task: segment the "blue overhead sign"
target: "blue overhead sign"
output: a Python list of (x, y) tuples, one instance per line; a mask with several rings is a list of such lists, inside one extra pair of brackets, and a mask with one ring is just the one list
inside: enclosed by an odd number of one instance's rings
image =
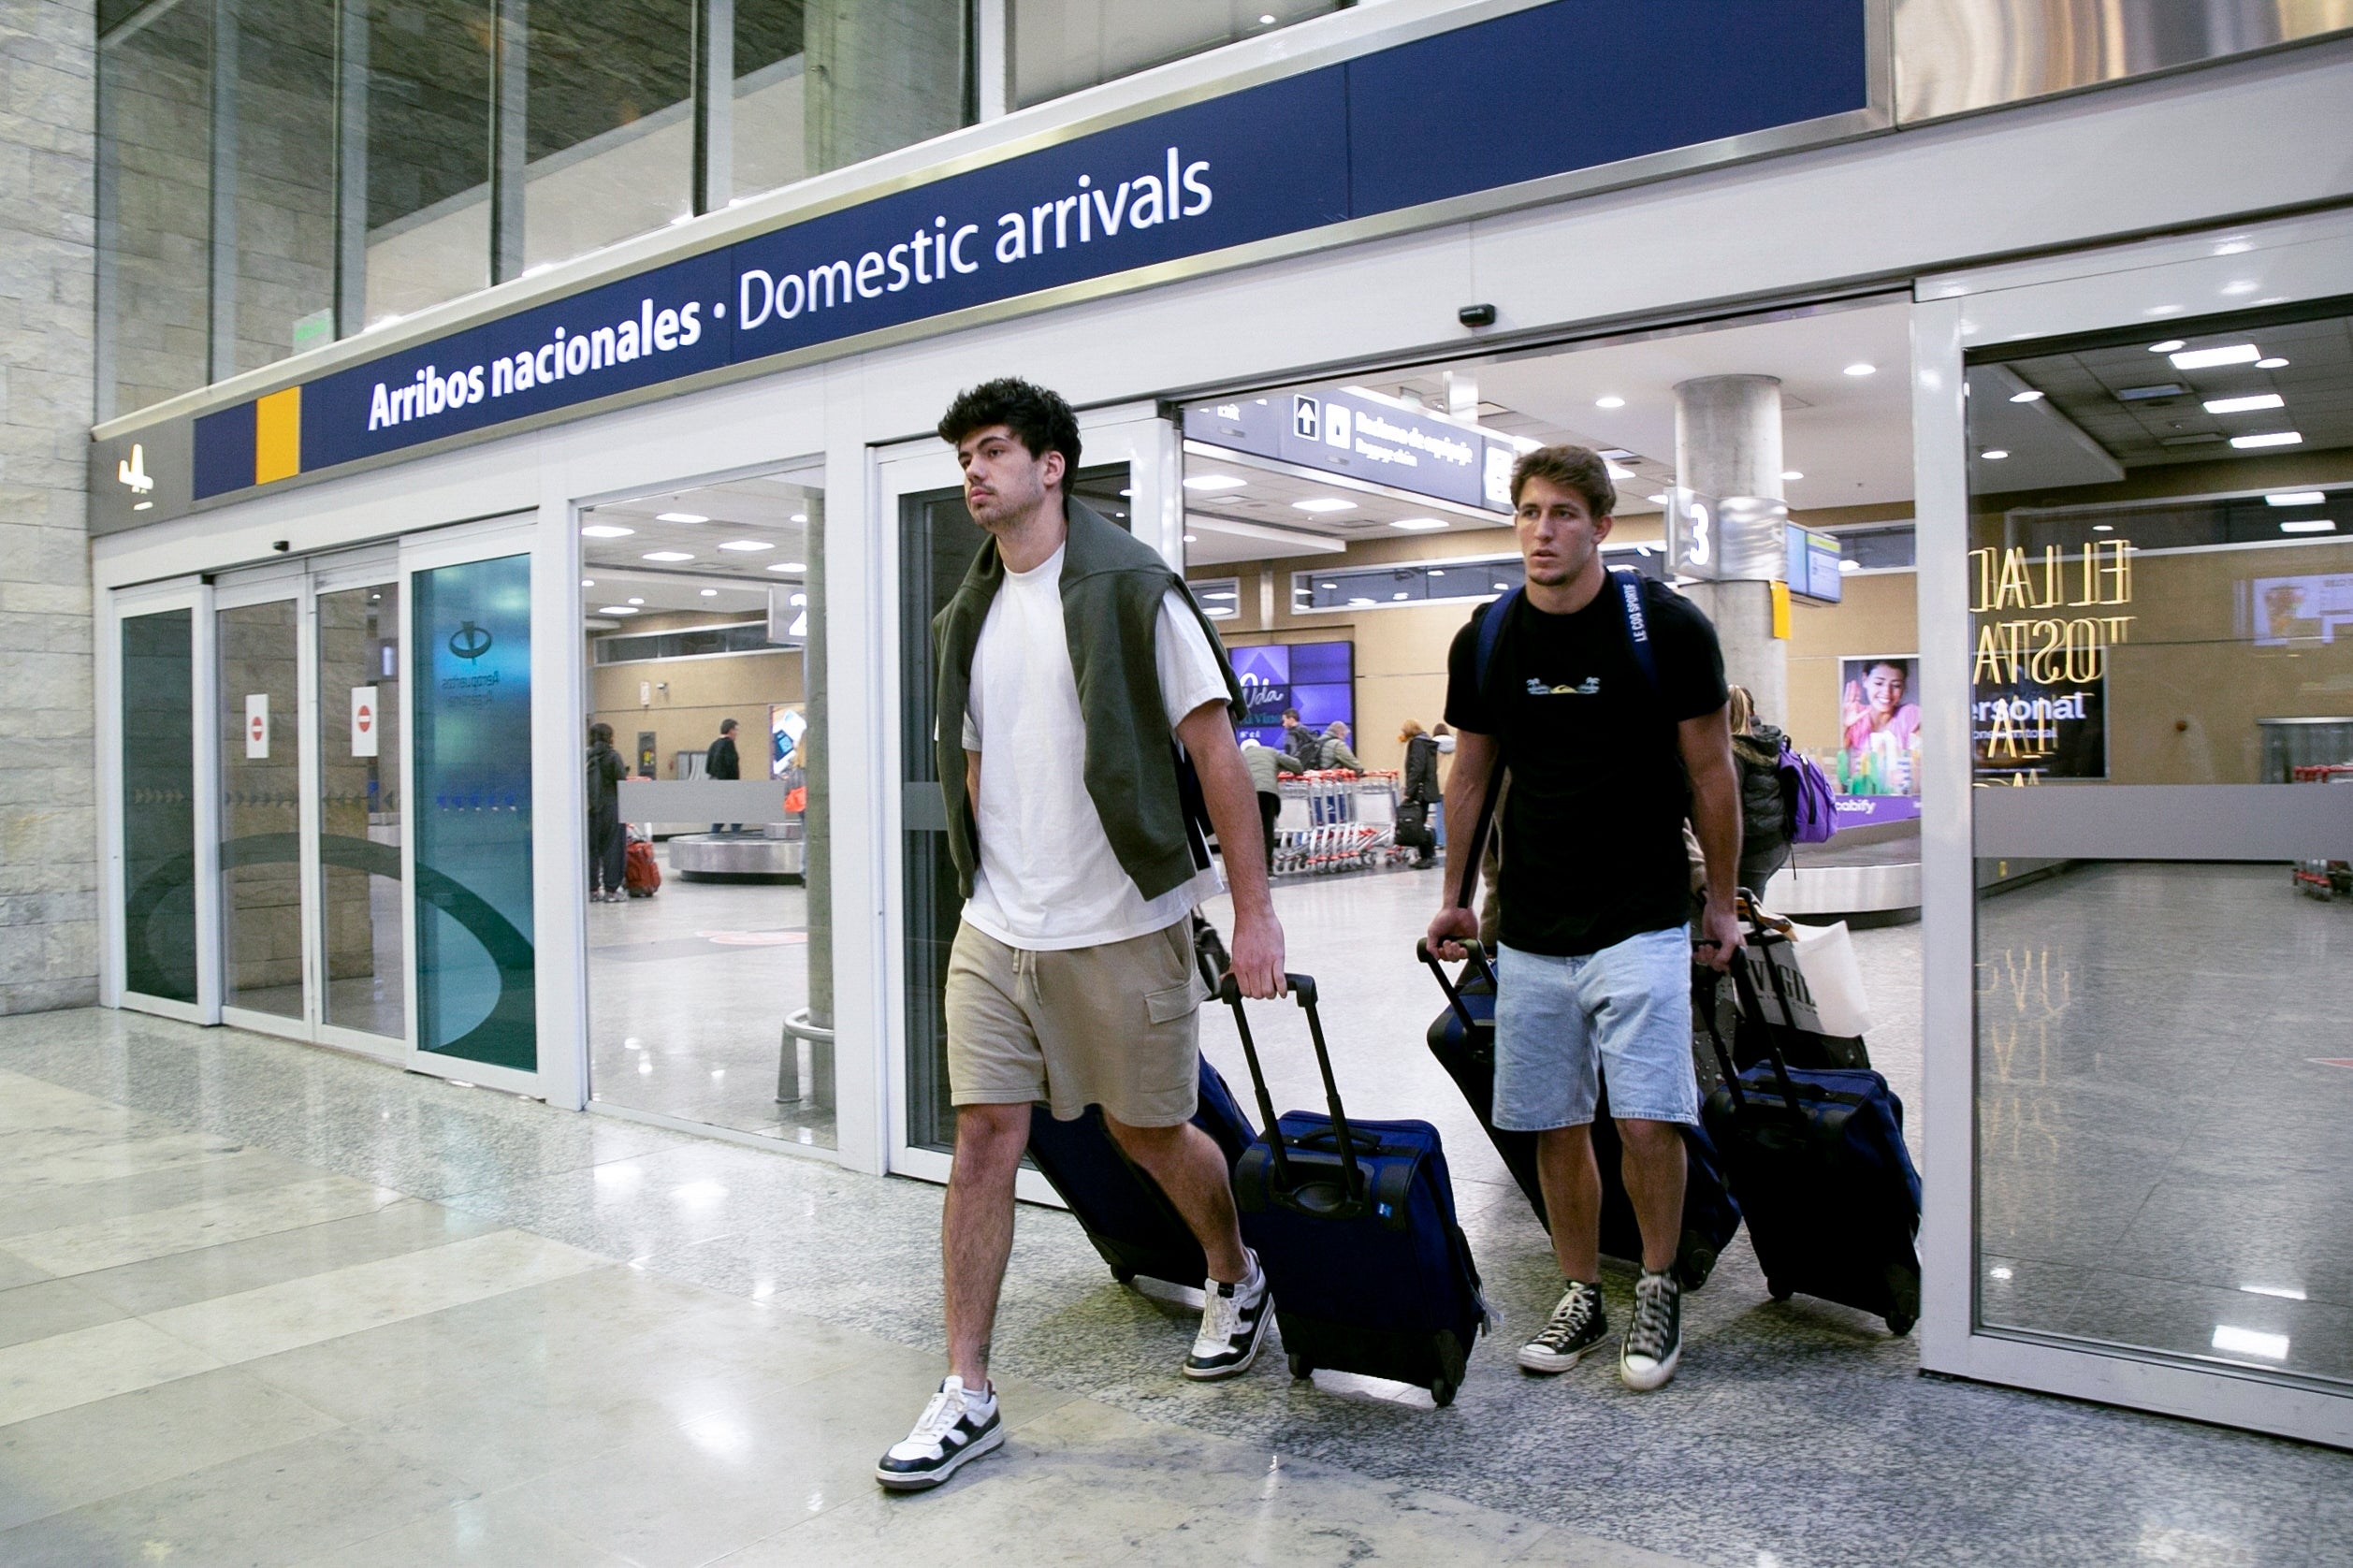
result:
[(1319, 387), (1288, 394), (1195, 405), (1184, 412), (1184, 434), (1188, 439), (1507, 515), (1512, 511), (1508, 475), (1522, 445), (1510, 438), (1359, 389)]
[[(967, 310), (1457, 196), (1866, 108), (1866, 0), (1646, 0), (1642, 5), (1561, 1), (1197, 103), (874, 199), (327, 373), (288, 393), (215, 412), (195, 421), (192, 491), (199, 501), (683, 379)], [(1452, 453), (1417, 451), (1404, 440), (1423, 473), (1451, 473)], [(1485, 505), (1487, 454), (1460, 499)], [(1621, 68), (1635, 60), (1668, 69), (1675, 90), (1661, 93), (1654, 73)]]

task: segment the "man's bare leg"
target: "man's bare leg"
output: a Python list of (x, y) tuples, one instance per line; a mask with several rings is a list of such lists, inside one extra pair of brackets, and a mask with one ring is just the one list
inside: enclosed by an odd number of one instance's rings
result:
[(1623, 1146), (1622, 1177), (1640, 1231), (1644, 1270), (1663, 1273), (1673, 1269), (1680, 1240), (1686, 1180), (1686, 1155), (1680, 1129), (1673, 1123), (1625, 1119), (1617, 1124)]
[(1028, 1137), (1032, 1107), (1024, 1104), (958, 1106), (955, 1156), (943, 1210), (942, 1236), (950, 1372), (973, 1391), (987, 1389), (990, 1341), (1013, 1234), (1016, 1176)]
[(1602, 1188), (1589, 1125), (1580, 1125), (1540, 1131), (1536, 1136), (1539, 1174), (1556, 1258), (1564, 1280), (1597, 1284), (1600, 1278), (1598, 1253)]
[(1212, 1277), (1223, 1283), (1241, 1283), (1249, 1270), (1223, 1151), (1207, 1133), (1189, 1122), (1164, 1127), (1134, 1127), (1105, 1114), (1106, 1125), (1124, 1151), (1158, 1183), (1202, 1246)]

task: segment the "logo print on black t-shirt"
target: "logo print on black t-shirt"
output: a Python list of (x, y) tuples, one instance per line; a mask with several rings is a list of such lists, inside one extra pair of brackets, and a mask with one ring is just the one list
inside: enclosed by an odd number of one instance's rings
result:
[(1601, 687), (1598, 676), (1590, 675), (1576, 685), (1548, 685), (1534, 677), (1529, 677), (1526, 682), (1527, 694), (1533, 696), (1564, 695), (1597, 695)]

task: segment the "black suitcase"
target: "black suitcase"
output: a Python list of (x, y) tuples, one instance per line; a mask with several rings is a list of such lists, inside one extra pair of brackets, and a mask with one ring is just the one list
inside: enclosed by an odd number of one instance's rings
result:
[[(1803, 1292), (1883, 1316), (1892, 1334), (1907, 1333), (1920, 1315), (1921, 1272), (1915, 1244), (1921, 1212), (1921, 1185), (1902, 1137), (1902, 1106), (1881, 1075), (1871, 1070), (1794, 1067), (1779, 1045), (1779, 1025), (1766, 1025), (1765, 1062), (1737, 1071), (1709, 1009), (1709, 1032), (1726, 1075), (1703, 1110), (1705, 1120), (1723, 1156), (1769, 1291), (1777, 1301)], [(1732, 972), (1743, 1013), (1763, 1020), (1746, 959), (1736, 954)]]
[[(1535, 1133), (1497, 1129), (1493, 1125), (1495, 973), (1477, 943), (1464, 943), (1469, 957), (1460, 982), (1449, 977), (1424, 942), (1416, 942), (1416, 955), (1433, 971), (1449, 1003), (1430, 1026), (1427, 1037), (1431, 1052), (1456, 1082), (1542, 1224), (1548, 1226), (1537, 1166)], [(1687, 1168), (1682, 1232), (1678, 1241), (1675, 1270), (1680, 1285), (1693, 1291), (1703, 1288), (1721, 1253), (1740, 1227), (1741, 1212), (1728, 1191), (1717, 1150), (1702, 1127), (1683, 1129)], [(1606, 1082), (1602, 1082), (1590, 1135), (1603, 1191), (1600, 1252), (1640, 1266), (1640, 1231), (1622, 1179), (1622, 1144), (1608, 1111)]]
[(1247, 1153), (1235, 1171), (1235, 1189), (1244, 1237), (1258, 1255), (1273, 1297), (1277, 1325), (1293, 1377), (1304, 1378), (1319, 1368), (1404, 1382), (1428, 1388), (1440, 1408), (1452, 1402), (1477, 1334), (1489, 1321), (1470, 1248), (1458, 1222), (1440, 1134), (1425, 1121), (1352, 1122), (1342, 1105), (1316, 1008), (1314, 979), (1293, 974), (1287, 983), (1307, 1017), (1329, 1111), (1275, 1113), (1238, 988), (1227, 978), (1220, 994), (1233, 1009), (1269, 1135)]
[[(1140, 1275), (1198, 1290), (1209, 1273), (1202, 1247), (1154, 1179), (1127, 1157), (1107, 1132), (1099, 1107), (1091, 1106), (1076, 1120), (1059, 1123), (1043, 1104), (1033, 1106), (1029, 1158), (1065, 1201), (1120, 1284), (1130, 1284)], [(1198, 1108), (1192, 1121), (1217, 1141), (1230, 1169), (1257, 1137), (1223, 1077), (1204, 1056), (1199, 1063)], [(1228, 961), (1214, 929), (1196, 916), (1194, 936), (1197, 961), (1212, 992), (1222, 982)]]

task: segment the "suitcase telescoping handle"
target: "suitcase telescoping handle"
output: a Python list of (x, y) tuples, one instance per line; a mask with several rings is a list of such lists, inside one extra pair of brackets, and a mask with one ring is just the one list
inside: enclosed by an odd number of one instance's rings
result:
[[(1286, 985), (1306, 1016), (1345, 1174), (1348, 1199), (1360, 1201), (1366, 1194), (1366, 1182), (1357, 1157), (1355, 1137), (1348, 1124), (1337, 1085), (1318, 1010), (1316, 983), (1312, 976), (1286, 973)], [(1229, 972), (1222, 978), (1218, 995), (1233, 1010), (1241, 1041), (1258, 1100), (1277, 1181), (1286, 1191), (1292, 1184), (1286, 1148), (1280, 1132), (1279, 1120), (1248, 1021), (1246, 1009), (1237, 980)]]
[[(1474, 1029), (1476, 1024), (1460, 995), (1460, 987), (1430, 947), (1426, 938), (1416, 939), (1416, 956), (1432, 971), (1454, 1011), (1466, 1030)], [(1474, 938), (1461, 942), (1467, 955), (1465, 972), (1475, 968), (1491, 990), (1497, 985), (1495, 971), (1485, 953), (1483, 944)]]
[[(1796, 1088), (1776, 1035), (1780, 1026), (1765, 1020), (1760, 999), (1752, 980), (1745, 951), (1736, 949), (1730, 967), (1737, 999), (1744, 1013), (1757, 1021), (1764, 1037), (1767, 1055), (1773, 1067), (1788, 1114), (1802, 1127), (1806, 1125)], [(1715, 1030), (1713, 1009), (1709, 1010), (1708, 1024), (1734, 1096), (1745, 1105), (1736, 1071)], [(1786, 999), (1776, 977), (1775, 989), (1786, 1010)], [(1784, 1009), (1784, 1020), (1790, 1016)]]

